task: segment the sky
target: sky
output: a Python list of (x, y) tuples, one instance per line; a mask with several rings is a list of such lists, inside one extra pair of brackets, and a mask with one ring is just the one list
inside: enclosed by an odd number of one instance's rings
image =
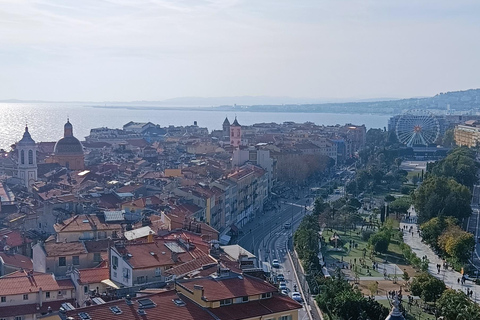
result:
[(468, 0), (199, 0), (0, 0), (0, 99), (33, 99), (63, 101), (111, 101), (160, 100), (177, 97), (274, 96), (333, 99), (399, 98), (434, 95), (438, 93), (480, 87), (480, 1)]

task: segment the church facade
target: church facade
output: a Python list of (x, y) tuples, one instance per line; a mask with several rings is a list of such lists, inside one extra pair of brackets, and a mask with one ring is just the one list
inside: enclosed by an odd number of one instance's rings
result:
[(37, 149), (35, 141), (32, 139), (30, 134), (28, 130), (28, 126), (26, 126), (25, 131), (21, 140), (17, 143), (16, 147), (18, 154), (18, 166), (17, 164), (18, 177), (22, 182), (22, 184), (30, 190), (32, 185), (37, 179), (37, 162), (36, 149)]

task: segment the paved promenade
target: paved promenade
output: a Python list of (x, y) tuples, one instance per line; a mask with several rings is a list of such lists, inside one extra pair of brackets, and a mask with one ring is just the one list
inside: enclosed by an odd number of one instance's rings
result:
[[(466, 293), (467, 289), (474, 291), (472, 298), (475, 302), (480, 303), (480, 286), (470, 281), (467, 281), (462, 285), (457, 282), (463, 276), (459, 273), (450, 268), (447, 270), (443, 269), (443, 260), (435, 254), (431, 248), (421, 241), (421, 237), (417, 231), (417, 226), (415, 223), (403, 222), (400, 225), (403, 231), (403, 226), (407, 226), (407, 231), (412, 225), (414, 232), (412, 237), (412, 232), (404, 232), (404, 242), (409, 245), (419, 258), (420, 258), (426, 255), (429, 261), (429, 273), (435, 276), (435, 277), (444, 281), (447, 287), (457, 290), (461, 290)], [(413, 208), (410, 211), (410, 217), (416, 220), (416, 214)], [(440, 273), (437, 270), (437, 264), (442, 265)]]

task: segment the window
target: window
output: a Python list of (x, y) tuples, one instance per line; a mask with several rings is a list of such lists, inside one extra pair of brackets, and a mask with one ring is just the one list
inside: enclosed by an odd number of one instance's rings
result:
[(3, 302), (1, 303), (6, 302), (6, 297), (2, 296), (0, 299), (0, 302)]
[(23, 320), (23, 317), (21, 316), (17, 316), (16, 315), (15, 320)]
[(59, 266), (66, 266), (66, 257), (59, 257)]
[(24, 294), (23, 296), (23, 300), (28, 300), (28, 294)]
[(47, 299), (50, 298), (50, 292), (46, 292), (46, 297)]
[(117, 269), (118, 265), (118, 257), (116, 256), (112, 256), (112, 265), (114, 269)]
[(21, 156), (21, 164), (25, 164), (25, 159), (24, 150), (21, 150), (20, 154)]
[(33, 152), (34, 151), (30, 150), (28, 152), (28, 160), (29, 164), (33, 164)]
[(79, 256), (74, 256), (73, 255), (72, 260), (73, 265), (77, 265), (81, 264), (79, 262)]
[(279, 317), (279, 320), (292, 320), (292, 316), (290, 315), (287, 315)]
[(127, 268), (123, 268), (123, 276), (125, 279), (129, 279), (130, 277), (130, 270)]
[(244, 297), (239, 297), (235, 298), (235, 303), (242, 303), (247, 302), (249, 301), (249, 297), (247, 296), (242, 296)]
[(88, 286), (84, 286), (84, 292), (85, 294), (88, 293)]
[(158, 267), (155, 269), (155, 276), (157, 277), (161, 276), (161, 275), (162, 271), (161, 273), (161, 269), (162, 268)]
[(220, 300), (220, 306), (231, 305), (232, 303), (232, 299), (223, 299), (225, 300)]
[(272, 295), (272, 293), (270, 292), (266, 292), (268, 293), (262, 293), (261, 298), (262, 299), (266, 299), (271, 297)]
[(100, 262), (102, 261), (101, 256), (101, 254), (99, 253), (94, 253), (94, 257), (93, 258), (94, 262)]
[(140, 276), (138, 277), (137, 278), (137, 283), (144, 283), (145, 281), (145, 277), (144, 276)]

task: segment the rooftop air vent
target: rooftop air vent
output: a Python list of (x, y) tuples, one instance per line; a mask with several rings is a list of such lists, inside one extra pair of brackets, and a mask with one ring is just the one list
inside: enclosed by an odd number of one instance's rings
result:
[(143, 315), (142, 316), (147, 314), (146, 311), (145, 311), (142, 309), (138, 309), (137, 311), (139, 315)]

